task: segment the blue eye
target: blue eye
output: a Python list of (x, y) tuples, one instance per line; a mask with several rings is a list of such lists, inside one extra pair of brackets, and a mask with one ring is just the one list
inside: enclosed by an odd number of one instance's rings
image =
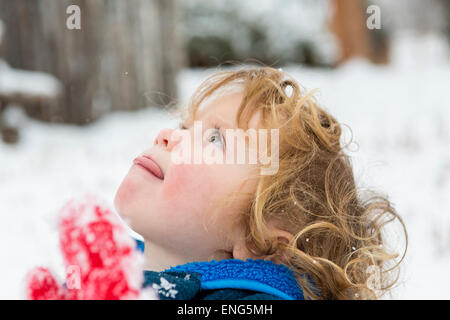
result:
[(213, 143), (222, 148), (223, 148), (223, 139), (220, 130), (216, 129), (215, 129), (214, 133), (210, 135), (209, 139), (208, 137), (208, 142)]

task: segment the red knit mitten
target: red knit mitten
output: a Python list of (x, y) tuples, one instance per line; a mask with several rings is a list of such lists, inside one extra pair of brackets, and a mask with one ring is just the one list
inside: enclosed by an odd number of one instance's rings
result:
[(135, 248), (135, 242), (126, 230), (121, 221), (114, 213), (99, 202), (94, 196), (86, 195), (81, 201), (71, 200), (61, 210), (59, 223), (60, 245), (67, 272), (66, 283), (61, 286), (48, 269), (41, 267), (36, 268), (29, 272), (26, 280), (27, 298), (35, 300), (60, 299), (80, 300), (85, 299), (135, 299), (139, 297), (142, 280), (142, 256)]

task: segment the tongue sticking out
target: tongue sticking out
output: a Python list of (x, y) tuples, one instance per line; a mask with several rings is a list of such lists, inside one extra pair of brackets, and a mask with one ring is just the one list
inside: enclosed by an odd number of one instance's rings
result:
[(163, 180), (164, 176), (162, 171), (155, 161), (149, 157), (145, 156), (141, 156), (134, 159), (133, 163), (141, 166), (158, 178), (162, 180)]

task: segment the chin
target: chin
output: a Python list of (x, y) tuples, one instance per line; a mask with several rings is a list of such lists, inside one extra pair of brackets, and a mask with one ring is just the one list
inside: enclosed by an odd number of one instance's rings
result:
[(138, 233), (143, 230), (138, 230), (140, 226), (141, 228), (143, 215), (142, 214), (143, 200), (145, 199), (145, 195), (139, 192), (140, 188), (134, 180), (125, 178), (120, 186), (117, 191), (114, 198), (114, 206), (117, 212), (126, 224), (134, 231)]
[(127, 212), (130, 208), (128, 207), (133, 203), (136, 196), (136, 189), (134, 185), (130, 179), (125, 178), (122, 182), (117, 191), (114, 198), (114, 205), (117, 211), (122, 218), (127, 218)]
[(133, 211), (132, 200), (125, 194), (120, 190), (122, 190), (120, 187), (116, 194), (114, 200), (114, 206), (117, 212), (126, 225), (132, 229), (133, 231), (137, 232), (134, 227), (133, 222)]

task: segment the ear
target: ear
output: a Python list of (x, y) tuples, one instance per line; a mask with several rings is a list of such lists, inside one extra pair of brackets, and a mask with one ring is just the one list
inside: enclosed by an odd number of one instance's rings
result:
[(275, 222), (276, 221), (270, 221), (267, 225), (267, 227), (272, 239), (276, 239), (276, 241), (286, 243), (284, 244), (289, 244), (290, 242), (294, 237), (294, 235), (280, 226), (280, 224)]
[[(294, 235), (280, 226), (280, 224), (273, 221), (270, 221), (267, 226), (269, 233), (271, 236), (272, 241), (274, 241), (276, 245), (280, 243), (289, 244), (294, 237)], [(266, 260), (270, 260), (277, 264), (279, 264), (283, 263), (283, 260), (279, 252), (276, 252), (271, 255), (267, 255), (264, 259)]]
[(232, 257), (235, 259), (245, 260), (248, 259), (258, 259), (262, 258), (255, 255), (251, 252), (248, 249), (245, 243), (242, 238), (242, 240), (235, 243), (232, 249)]
[[(274, 262), (279, 263), (276, 254), (261, 256), (257, 256), (253, 254), (248, 250), (246, 246), (243, 238), (240, 239), (240, 241), (236, 241), (233, 246), (232, 250), (232, 254), (233, 258), (237, 259), (246, 260), (247, 258), (254, 259), (274, 260)], [(278, 223), (272, 221), (267, 224), (267, 230), (269, 234), (269, 238), (273, 239), (273, 241), (280, 242), (287, 244), (293, 239), (293, 234), (287, 231), (280, 227)]]
[[(294, 235), (288, 231), (282, 229), (274, 225), (270, 228), (270, 232), (272, 235), (272, 241), (275, 241), (275, 246), (279, 244), (280, 243), (289, 244), (294, 237)], [(279, 251), (279, 250), (274, 253), (265, 257), (264, 260), (270, 260), (275, 263), (277, 264), (281, 264), (285, 262)]]

